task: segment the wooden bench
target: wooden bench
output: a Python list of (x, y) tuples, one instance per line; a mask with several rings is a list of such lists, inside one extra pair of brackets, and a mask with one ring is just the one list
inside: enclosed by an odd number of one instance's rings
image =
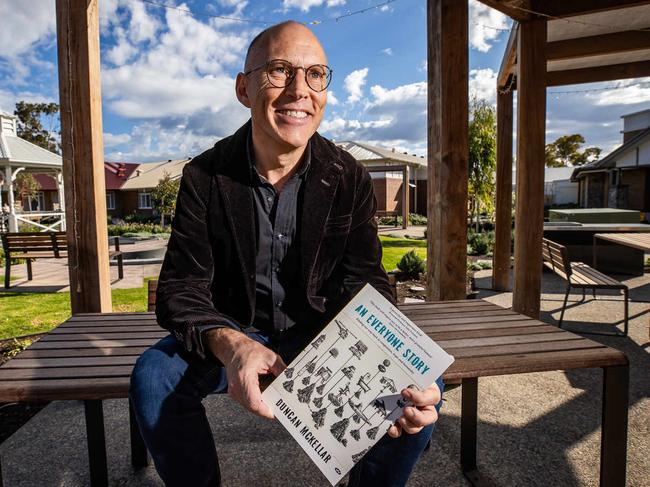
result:
[[(5, 255), (5, 288), (9, 289), (11, 285), (10, 279), (12, 262), (22, 259), (26, 261), (28, 281), (33, 279), (32, 262), (39, 258), (68, 258), (68, 252), (66, 232), (18, 232), (0, 234)], [(115, 258), (117, 262), (119, 279), (123, 279), (123, 258), (119, 243), (119, 237), (114, 237), (114, 250), (109, 250), (109, 259)]]
[[(478, 381), (480, 377), (571, 369), (602, 368), (604, 375), (602, 398), (602, 432), (600, 486), (625, 486), (629, 371), (627, 358), (622, 352), (482, 300), (400, 305), (400, 309), (424, 331), (457, 359), (444, 375), (445, 380), (462, 380), (462, 401), (460, 462), (464, 473), (473, 485), (481, 483), (481, 476), (477, 469), (477, 425)], [(72, 317), (0, 368), (0, 401), (83, 400), (85, 407), (91, 486), (108, 485), (102, 404), (103, 399), (128, 397), (129, 380), (132, 369), (139, 355), (148, 347), (168, 334), (158, 326), (154, 313), (139, 313), (79, 314)], [(139, 467), (147, 464), (147, 455), (136, 425), (131, 415), (132, 465)]]
[(394, 224), (396, 227), (400, 225), (399, 224), (398, 218), (399, 214), (396, 210), (390, 211), (385, 210), (381, 210), (376, 212), (376, 216), (377, 220), (378, 220), (382, 218), (390, 217), (394, 218)]
[(568, 282), (558, 325), (561, 329), (569, 295), (572, 288), (582, 289), (584, 301), (586, 289), (591, 288), (595, 299), (597, 289), (622, 290), (624, 297), (624, 333), (617, 331), (618, 336), (627, 336), (628, 331), (629, 311), (628, 307), (629, 291), (626, 285), (581, 262), (570, 262), (566, 247), (547, 239), (543, 239), (542, 253), (544, 265)]

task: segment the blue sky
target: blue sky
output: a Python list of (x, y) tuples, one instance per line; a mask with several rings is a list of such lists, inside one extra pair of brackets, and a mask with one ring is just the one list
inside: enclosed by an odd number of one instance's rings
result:
[[(202, 0), (151, 0), (177, 9), (162, 8), (143, 0), (100, 0), (101, 48), (104, 139), (106, 160), (136, 162), (195, 156), (238, 128), (249, 116), (234, 96), (234, 78), (241, 68), (248, 42), (269, 23), (292, 19), (316, 23), (311, 26), (326, 49), (334, 74), (326, 113), (321, 129), (323, 135), (340, 140), (365, 141), (422, 155), (426, 155), (426, 2), (422, 0), (396, 0), (356, 15), (340, 16), (380, 4), (382, 0), (276, 0), (272, 1)], [(54, 0), (6, 0), (0, 3), (0, 16), (3, 20), (0, 41), (0, 110), (12, 112), (16, 101), (58, 101)], [(650, 107), (650, 78), (549, 89), (548, 101), (547, 141), (568, 133), (583, 133), (589, 145), (599, 145), (607, 152), (620, 143), (621, 115)], [(470, 1), (470, 92), (493, 103), (495, 80), (510, 27), (510, 20), (480, 3)], [(605, 87), (617, 88), (582, 93), (556, 93)], [(222, 19), (217, 16), (248, 19), (251, 23)]]

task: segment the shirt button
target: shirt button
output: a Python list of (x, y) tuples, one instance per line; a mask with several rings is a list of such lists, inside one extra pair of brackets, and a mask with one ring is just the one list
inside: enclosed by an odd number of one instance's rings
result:
[(284, 235), (282, 234), (278, 234), (277, 237), (280, 241), (282, 238), (284, 238)]
[(280, 268), (279, 267), (275, 267), (274, 270), (275, 273), (279, 273), (280, 272)]
[(282, 301), (278, 301), (276, 304), (276, 305), (278, 308), (282, 306), (283, 302)]
[(273, 197), (269, 196), (268, 195), (267, 200), (268, 202), (272, 202), (273, 201)]

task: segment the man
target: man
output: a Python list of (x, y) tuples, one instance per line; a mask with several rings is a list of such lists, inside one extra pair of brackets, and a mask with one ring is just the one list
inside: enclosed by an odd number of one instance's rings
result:
[[(271, 409), (261, 399), (260, 376), (279, 375), (289, 362), (367, 281), (392, 300), (385, 272), (381, 265), (381, 248), (373, 218), (376, 208), (370, 176), (352, 157), (315, 133), (323, 116), (331, 74), (323, 48), (309, 29), (293, 21), (270, 27), (253, 40), (246, 56), (245, 71), (236, 77), (236, 96), (251, 112), (251, 120), (239, 130), (190, 162), (184, 170), (171, 237), (160, 276), (156, 310), (159, 323), (173, 333), (140, 356), (133, 373), (130, 394), (143, 437), (160, 475), (167, 485), (198, 486), (219, 484), (220, 476), (215, 445), (201, 401), (209, 393), (226, 392), (255, 415), (273, 419)], [(406, 407), (404, 415), (350, 473), (350, 486), (404, 486), (413, 466), (428, 443), (437, 414), (440, 392), (436, 384), (424, 391), (405, 390), (401, 393), (417, 407)]]

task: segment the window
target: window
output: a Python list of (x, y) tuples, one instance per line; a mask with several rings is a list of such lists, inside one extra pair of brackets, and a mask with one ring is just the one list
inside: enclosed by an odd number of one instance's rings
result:
[(610, 172), (610, 186), (618, 186), (620, 183), (620, 170), (616, 169), (611, 171)]
[(150, 192), (146, 191), (139, 191), (138, 196), (138, 208), (141, 209), (152, 209), (151, 195)]
[(44, 211), (45, 207), (44, 192), (40, 191), (36, 192), (30, 196), (24, 195), (22, 200), (23, 206), (23, 211)]
[(114, 210), (115, 208), (115, 193), (113, 192), (107, 192), (106, 197), (106, 202), (107, 210)]

